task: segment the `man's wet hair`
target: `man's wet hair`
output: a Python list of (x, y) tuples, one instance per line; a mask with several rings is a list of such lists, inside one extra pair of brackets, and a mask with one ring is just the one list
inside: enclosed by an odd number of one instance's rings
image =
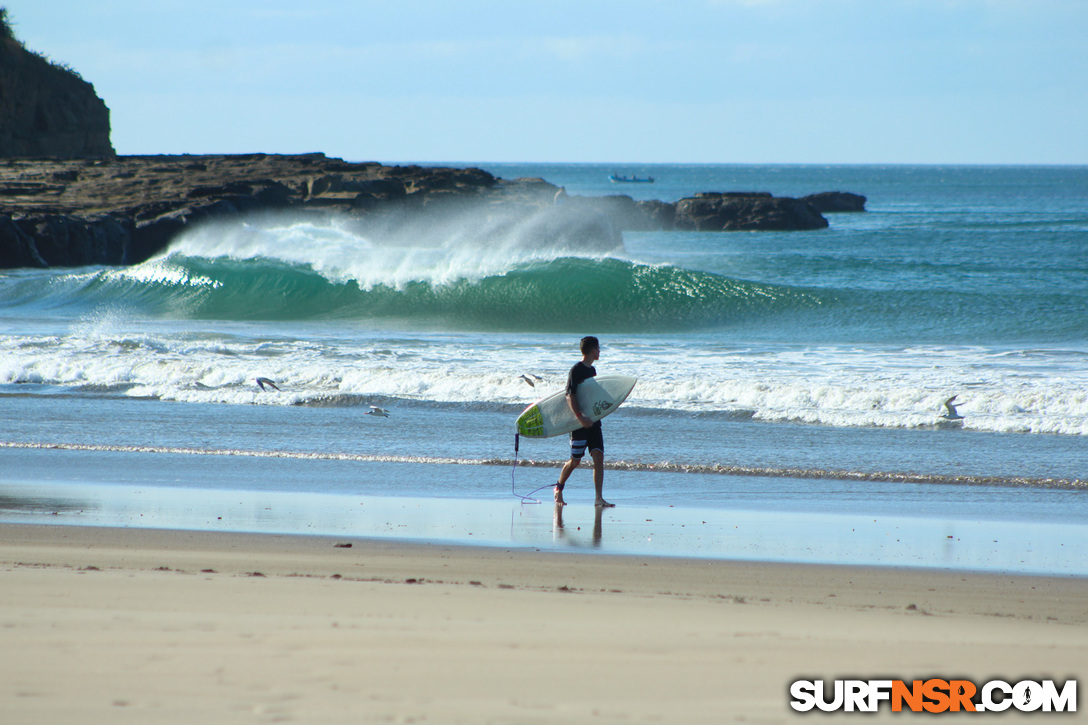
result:
[(586, 336), (581, 339), (580, 344), (580, 351), (584, 356), (590, 349), (598, 349), (599, 351), (600, 346), (598, 338), (594, 336)]

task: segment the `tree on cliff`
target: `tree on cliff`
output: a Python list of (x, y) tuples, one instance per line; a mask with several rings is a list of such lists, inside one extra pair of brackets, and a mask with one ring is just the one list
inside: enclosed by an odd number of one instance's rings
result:
[(62, 158), (111, 157), (115, 155), (110, 139), (109, 109), (96, 94), (93, 87), (72, 70), (49, 60), (37, 53), (28, 50), (16, 39), (7, 9), (0, 6), (0, 157), (53, 157)]
[(8, 11), (5, 7), (0, 7), (0, 40), (14, 40), (15, 38), (14, 33), (8, 18)]

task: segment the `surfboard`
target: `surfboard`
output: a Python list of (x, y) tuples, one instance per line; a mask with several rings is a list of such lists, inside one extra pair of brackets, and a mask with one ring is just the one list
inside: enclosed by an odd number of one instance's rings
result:
[[(565, 389), (544, 397), (529, 406), (516, 419), (517, 430), (524, 437), (545, 438), (568, 433), (582, 427), (567, 403)], [(636, 383), (636, 377), (624, 375), (605, 375), (587, 379), (578, 386), (576, 394), (581, 412), (593, 421), (599, 420), (613, 412), (627, 399)]]

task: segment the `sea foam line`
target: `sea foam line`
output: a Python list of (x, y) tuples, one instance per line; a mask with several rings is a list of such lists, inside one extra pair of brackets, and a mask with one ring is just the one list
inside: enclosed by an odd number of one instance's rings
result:
[[(1075, 490), (1088, 490), (1088, 480), (1022, 476), (985, 476), (855, 471), (847, 470), (713, 464), (650, 463), (623, 461), (605, 463), (608, 470), (635, 472), (746, 476), (799, 479), (834, 480), (915, 484), (1022, 487)], [(188, 448), (184, 447), (0, 441), (0, 448), (17, 449), (193, 455), (384, 463), (413, 463), (450, 465), (513, 466), (516, 460), (499, 458), (479, 459), (444, 457), (286, 451), (265, 451), (234, 449)], [(516, 465), (524, 467), (559, 468), (565, 461), (520, 459)]]
[(287, 451), (266, 451), (235, 449), (213, 449), (159, 446), (27, 442), (10, 442), (0, 441), (0, 448), (40, 450), (56, 450), (98, 452), (141, 453), (215, 456), (228, 456), (306, 460), (445, 464), (476, 465), (489, 465), (489, 461), (484, 460), (430, 457)]

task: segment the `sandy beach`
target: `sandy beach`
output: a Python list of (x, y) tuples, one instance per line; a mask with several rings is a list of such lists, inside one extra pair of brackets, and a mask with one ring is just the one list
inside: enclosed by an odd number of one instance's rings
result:
[[(336, 722), (782, 722), (800, 716), (789, 708), (788, 686), (796, 679), (962, 677), (973, 681), (1075, 678), (1088, 652), (1088, 580), (955, 572), (611, 556), (339, 538), (0, 524), (0, 712), (5, 723)], [(885, 707), (876, 720), (896, 718)]]

